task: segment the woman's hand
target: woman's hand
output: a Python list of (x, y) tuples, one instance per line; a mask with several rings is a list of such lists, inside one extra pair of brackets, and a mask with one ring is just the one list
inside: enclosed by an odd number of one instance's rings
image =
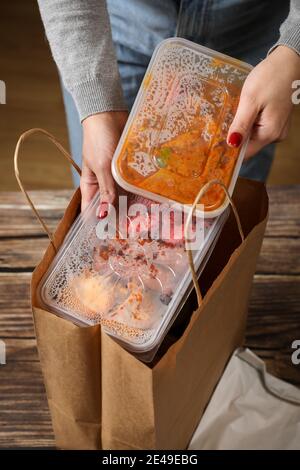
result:
[(296, 52), (285, 46), (278, 46), (271, 54), (254, 68), (245, 81), (241, 94), (239, 105), (234, 119), (228, 133), (227, 142), (230, 146), (239, 147), (246, 138), (250, 135), (250, 139), (245, 158), (249, 158), (255, 154), (263, 147), (272, 142), (279, 142), (286, 138), (288, 132), (291, 113), (293, 106), (291, 97), (293, 92), (292, 85), (293, 81), (300, 78), (300, 57)]
[(91, 200), (98, 189), (100, 189), (102, 203), (98, 210), (98, 217), (105, 217), (106, 207), (108, 203), (113, 203), (116, 195), (114, 181), (111, 172), (111, 161), (128, 116), (127, 111), (114, 111), (110, 112), (106, 112), (93, 115), (85, 119), (82, 124), (83, 128), (83, 151), (82, 174), (80, 184), (82, 199), (81, 209), (84, 210)]

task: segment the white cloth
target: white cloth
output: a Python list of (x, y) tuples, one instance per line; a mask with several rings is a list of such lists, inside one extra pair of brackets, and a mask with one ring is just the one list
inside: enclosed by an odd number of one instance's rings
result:
[(193, 450), (250, 449), (300, 449), (300, 389), (277, 378), (266, 372), (265, 363), (248, 349), (240, 349), (235, 352), (228, 364), (223, 375), (197, 428), (190, 443), (189, 449)]

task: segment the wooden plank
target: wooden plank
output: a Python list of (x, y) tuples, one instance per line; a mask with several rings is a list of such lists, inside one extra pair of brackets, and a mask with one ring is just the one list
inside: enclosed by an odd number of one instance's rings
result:
[[(251, 298), (246, 340), (246, 345), (264, 359), (270, 372), (279, 377), (300, 386), (300, 369), (291, 363), (291, 343), (300, 333), (300, 323), (299, 308), (300, 303), (299, 248), (299, 233), (298, 211), (296, 207), (300, 198), (299, 189), (291, 188), (276, 189), (271, 188), (269, 192), (271, 201), (271, 216), (257, 269), (259, 274), (255, 276)], [(1, 272), (0, 277), (0, 338), (5, 340), (7, 351), (7, 364), (0, 367), (1, 398), (0, 405), (0, 447), (54, 447), (54, 442), (49, 413), (46, 401), (34, 335), (29, 298), (30, 272)], [(48, 243), (30, 210), (21, 201), (22, 195), (15, 193), (12, 199), (7, 194), (1, 200), (4, 216), (0, 224), (7, 223), (6, 227), (0, 230), (0, 257), (1, 269), (9, 271), (30, 270), (39, 260)], [(71, 194), (51, 193), (37, 192), (34, 196), (39, 199), (40, 208), (52, 229), (62, 215)], [(18, 222), (12, 220), (10, 204), (14, 204)], [(39, 238), (33, 239), (32, 234)]]
[[(292, 216), (296, 215), (295, 212), (299, 203), (300, 195), (300, 185), (284, 185), (282, 186), (268, 186), (267, 189), (269, 197), (271, 209), (270, 212), (274, 217), (278, 217), (277, 210), (272, 209), (281, 205), (286, 208), (292, 211)], [(28, 191), (34, 202), (38, 208), (42, 208), (43, 206), (47, 206), (51, 209), (63, 209), (69, 201), (73, 193), (73, 190), (65, 190), (40, 190)], [(30, 209), (24, 196), (20, 191), (10, 192), (1, 191), (0, 206), (0, 210), (12, 206), (16, 208), (19, 207), (30, 210)]]
[[(53, 448), (55, 445), (50, 416), (47, 403), (39, 364), (10, 364), (0, 368), (1, 388), (0, 415), (0, 448), (34, 447)], [(275, 365), (272, 369), (273, 361), (270, 368), (270, 358), (266, 355), (265, 359), (269, 371), (278, 375), (281, 363), (278, 367), (278, 356)], [(285, 376), (287, 376), (286, 360), (283, 364)], [(2, 381), (2, 376), (5, 371), (5, 376)]]
[[(1, 193), (0, 206), (0, 237), (5, 237), (36, 236), (45, 235), (43, 230), (32, 211), (24, 196), (21, 192), (6, 192)], [(47, 225), (53, 231), (56, 227), (63, 216), (65, 210), (71, 198), (73, 191), (67, 190), (62, 190), (58, 191), (31, 191), (29, 192), (37, 209)]]
[[(299, 311), (300, 303), (300, 276), (294, 275), (295, 276), (284, 275), (280, 276), (272, 275), (255, 275), (250, 302), (250, 317), (255, 325), (265, 324), (265, 320), (271, 320), (275, 325), (281, 323), (286, 326), (288, 321), (295, 322), (295, 327), (299, 325), (300, 319)], [(300, 329), (296, 330), (300, 333)]]
[(250, 348), (266, 361), (268, 369), (271, 373), (284, 380), (300, 385), (300, 367), (291, 363), (291, 356), (293, 351), (291, 347), (292, 343), (295, 339), (300, 339), (300, 276), (292, 276), (256, 275), (254, 281), (250, 302), (248, 319), (246, 333), (246, 346)]
[(277, 377), (288, 382), (300, 387), (300, 377), (299, 366), (295, 366), (291, 361), (291, 356), (292, 352), (291, 348), (288, 349), (282, 348), (279, 350), (266, 349), (268, 350), (258, 349), (247, 344), (247, 346), (263, 360), (264, 360), (268, 372)]
[[(9, 338), (5, 340), (7, 347), (7, 364), (0, 367), (1, 398), (0, 405), (0, 447), (54, 447), (54, 442), (49, 413), (39, 364), (36, 353), (35, 340), (31, 339)], [(299, 276), (256, 276), (254, 281), (247, 332), (247, 345), (266, 361), (267, 367), (270, 372), (285, 380), (300, 385), (299, 368), (291, 364), (290, 356), (291, 352), (290, 345), (295, 336), (295, 332), (300, 331), (298, 310), (299, 302)], [(25, 293), (29, 275), (19, 274), (16, 281), (18, 296)], [(16, 279), (12, 276), (0, 275), (1, 283), (7, 288), (15, 283)], [(15, 331), (19, 333), (19, 326), (18, 317), (13, 317), (15, 322)], [(15, 299), (12, 307), (15, 312), (21, 307)], [(8, 292), (7, 298), (11, 297)]]
[(296, 185), (294, 186), (270, 186), (267, 188), (270, 202), (269, 207), (269, 221), (267, 227), (266, 234), (267, 236), (298, 237), (300, 236), (300, 223), (299, 212), (300, 190), (300, 185)]
[[(299, 312), (300, 298), (300, 276), (276, 276), (272, 275), (264, 276), (255, 276), (250, 305), (247, 332), (247, 346), (256, 351), (260, 356), (260, 350), (271, 351), (269, 364), (273, 364), (272, 368), (282, 377), (299, 384), (299, 367), (292, 366), (287, 351), (291, 352), (291, 343), (300, 333), (300, 317)], [(0, 339), (12, 338), (8, 345), (13, 354), (15, 361), (24, 360), (24, 356), (31, 360), (37, 355), (33, 343), (17, 342), (24, 338), (34, 338), (34, 333), (29, 298), (29, 284), (30, 274), (23, 273), (19, 274), (0, 274)]]
[[(262, 341), (258, 344), (257, 342), (253, 342), (249, 332), (246, 339), (246, 346), (251, 348), (259, 357), (265, 361), (268, 372), (280, 378), (296, 385), (300, 386), (300, 375), (299, 366), (295, 366), (291, 361), (291, 356), (294, 350), (290, 346), (287, 348), (283, 347), (266, 349), (268, 345), (264, 345)], [(35, 339), (23, 339), (9, 338), (5, 340), (7, 355), (7, 364), (11, 364), (12, 362), (19, 363), (22, 368), (24, 362), (31, 363), (39, 361)], [(18, 375), (18, 370), (16, 367), (15, 371)]]
[(285, 185), (267, 186), (267, 190), (269, 197), (270, 202), (270, 206), (274, 207), (277, 205), (286, 205), (294, 211), (299, 203), (300, 191), (300, 184), (297, 185)]
[[(250, 318), (252, 323), (249, 324), (252, 329), (253, 337), (259, 338), (260, 333), (263, 335), (268, 333), (268, 326), (272, 328), (270, 337), (274, 340), (276, 339), (276, 347), (283, 345), (279, 335), (286, 328), (291, 329), (294, 335), (293, 324), (295, 329), (299, 325), (300, 317), (299, 313), (300, 299), (300, 276), (294, 275), (295, 276), (256, 275), (254, 279), (253, 291), (252, 291), (250, 307)], [(0, 337), (10, 337), (30, 338), (34, 337), (31, 314), (29, 293), (30, 273), (0, 273)], [(278, 336), (275, 336), (276, 330), (274, 329), (278, 329)]]
[[(286, 352), (290, 349), (292, 341), (300, 335), (300, 317), (299, 313), (300, 297), (300, 276), (255, 275), (250, 304), (247, 331), (247, 346), (256, 351), (262, 350), (270, 351), (275, 364), (279, 356), (285, 358)], [(13, 274), (0, 274), (0, 337), (5, 340), (11, 338), (10, 346), (17, 339), (34, 338), (34, 334), (29, 299), (29, 284), (30, 274), (22, 273), (17, 275)], [(14, 353), (16, 361), (21, 360), (22, 352), (17, 349), (24, 348), (24, 343), (20, 342), (15, 347)], [(287, 372), (293, 375), (294, 382), (298, 381), (299, 367), (292, 372)], [(33, 342), (24, 349), (31, 359), (34, 355), (34, 351), (28, 352), (28, 348), (33, 348)], [(286, 366), (291, 366), (289, 361)]]
[(45, 237), (33, 238), (15, 238), (17, 239), (6, 238), (0, 239), (0, 271), (3, 270), (9, 271), (24, 270), (32, 271), (37, 264), (39, 263), (49, 243), (48, 239), (45, 234)]
[[(23, 209), (7, 210), (0, 210), (0, 237), (11, 237), (11, 238), (23, 236), (40, 236), (45, 234), (42, 228), (32, 212)], [(55, 210), (52, 211), (41, 209), (40, 214), (49, 229), (53, 232), (63, 216), (64, 210), (59, 211)]]
[(40, 366), (38, 362), (24, 362), (20, 363), (10, 362), (0, 368), (1, 397), (0, 404), (0, 447), (54, 447), (54, 439), (51, 422)]
[[(21, 362), (17, 363), (9, 361), (7, 365), (0, 368), (1, 397), (0, 408), (0, 447), (49, 447), (53, 448), (55, 444), (47, 402), (39, 363), (27, 363)], [(283, 352), (274, 356), (272, 351), (256, 351), (266, 362), (269, 372), (282, 377), (286, 380), (296, 383), (293, 368), (288, 366), (288, 361), (289, 357)]]
[[(0, 408), (0, 447), (54, 447), (54, 440), (48, 408), (39, 363), (26, 363), (22, 362), (16, 363), (9, 361), (7, 365), (0, 368), (1, 397)], [(288, 363), (289, 357), (284, 351), (274, 355), (272, 351), (262, 351), (258, 350), (257, 352), (266, 362), (268, 371), (291, 382), (299, 384), (299, 380), (295, 380), (295, 376), (293, 368)]]
[[(295, 186), (274, 186), (268, 187), (268, 192), (270, 200), (270, 215), (266, 233), (267, 236), (284, 237), (300, 237), (300, 231), (299, 207), (300, 195), (300, 185)], [(24, 197), (21, 193), (14, 192), (8, 193), (1, 193), (0, 210), (0, 236), (11, 236), (38, 235), (43, 233), (43, 232), (31, 211)], [(73, 192), (69, 190), (60, 190), (56, 191), (30, 191), (33, 199), (45, 220), (53, 230), (61, 218)]]
[[(28, 191), (28, 193), (32, 199), (38, 210), (45, 208), (57, 210), (65, 208), (71, 198), (74, 191), (70, 190), (63, 190), (40, 190)], [(0, 196), (0, 211), (7, 209), (14, 209), (19, 208), (23, 210), (31, 210), (24, 195), (19, 191), (1, 191)]]
[(6, 353), (6, 360), (7, 364), (11, 364), (13, 362), (17, 362), (21, 363), (28, 362), (30, 363), (35, 362), (39, 362), (39, 359), (37, 349), (36, 339), (24, 338), (26, 339), (20, 338), (7, 338), (3, 341), (5, 341)]
[[(264, 273), (267, 274), (300, 274), (300, 238), (270, 237), (264, 237), (263, 243), (257, 266), (256, 272), (260, 274)], [(0, 251), (1, 249), (1, 243), (0, 245)]]
[[(300, 274), (300, 238), (265, 237), (257, 267), (257, 273), (290, 274)], [(0, 238), (0, 270), (27, 270), (32, 271), (41, 259), (49, 243), (47, 236), (36, 238)]]
[[(61, 143), (68, 148), (68, 135), (61, 90), (57, 69), (51, 55), (49, 45), (45, 38), (45, 31), (41, 19), (37, 2), (33, 0), (15, 0), (11, 2), (1, 1), (1, 41), (0, 46), (1, 68), (1, 79), (5, 81), (7, 89), (7, 105), (0, 107), (1, 148), (1, 164), (0, 187), (10, 189), (18, 187), (14, 175), (12, 157), (19, 135), (27, 129), (38, 126), (43, 128), (54, 134)], [(28, 187), (70, 187), (71, 179), (70, 165), (60, 154), (53, 144), (48, 143), (46, 139), (39, 136), (34, 136), (27, 141), (21, 150), (21, 174)]]
[(3, 339), (10, 337), (33, 338), (34, 334), (32, 317), (30, 303), (30, 273), (8, 273), (6, 274), (0, 273), (0, 338)]

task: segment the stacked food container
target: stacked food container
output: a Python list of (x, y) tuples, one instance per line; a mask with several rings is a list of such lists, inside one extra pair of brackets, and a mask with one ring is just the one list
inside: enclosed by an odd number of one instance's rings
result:
[[(126, 204), (126, 212), (120, 199), (103, 220), (97, 219), (96, 210), (101, 200), (98, 193), (85, 212), (78, 217), (40, 284), (40, 303), (55, 313), (82, 326), (101, 324), (103, 329), (127, 349), (145, 361), (152, 360), (164, 337), (180, 311), (182, 303), (192, 288), (192, 281), (186, 249), (184, 231), (186, 216), (200, 189), (212, 179), (219, 179), (232, 193), (242, 161), (245, 145), (241, 149), (229, 148), (226, 143), (227, 133), (237, 107), (241, 87), (250, 69), (247, 65), (182, 39), (170, 39), (162, 43), (154, 54), (112, 162), (112, 170)], [(214, 184), (201, 199), (190, 227), (191, 238), (197, 239), (193, 249), (194, 264), (199, 276), (216, 242), (228, 215), (228, 201), (221, 187)], [(166, 232), (162, 227), (168, 221)]]

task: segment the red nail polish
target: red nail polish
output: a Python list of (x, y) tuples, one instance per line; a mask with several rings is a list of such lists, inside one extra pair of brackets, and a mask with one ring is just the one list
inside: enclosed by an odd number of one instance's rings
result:
[(101, 211), (100, 209), (98, 216), (99, 219), (103, 219), (107, 217), (108, 213), (108, 211)]
[(238, 148), (239, 147), (241, 143), (243, 138), (241, 134), (237, 132), (233, 132), (229, 137), (228, 142), (230, 145), (236, 148)]
[(108, 203), (106, 202), (101, 202), (98, 209), (97, 215), (99, 219), (103, 219), (103, 218), (107, 217), (108, 213)]
[(108, 203), (106, 202), (101, 202), (99, 207), (97, 215), (99, 219), (103, 219), (103, 218), (107, 217), (108, 213)]

